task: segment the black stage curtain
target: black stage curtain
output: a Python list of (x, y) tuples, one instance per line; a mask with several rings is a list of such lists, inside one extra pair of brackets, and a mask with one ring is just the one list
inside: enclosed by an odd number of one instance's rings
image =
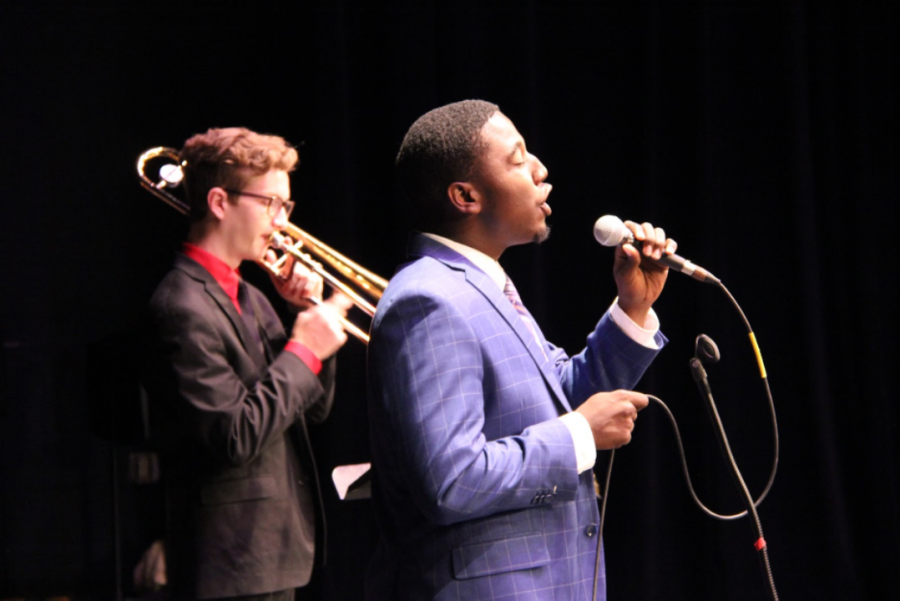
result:
[[(896, 269), (898, 13), (895, 2), (755, 2), (396, 2), (378, 7), (344, 2), (261, 4), (82, 2), (60, 5), (21, 3), (0, 8), (0, 62), (3, 66), (3, 178), (0, 412), (0, 597), (65, 594), (110, 599), (117, 585), (128, 593), (130, 568), (158, 531), (158, 503), (152, 485), (137, 486), (123, 477), (128, 454), (143, 445), (138, 396), (125, 377), (142, 309), (186, 228), (182, 217), (139, 188), (134, 169), (138, 154), (155, 145), (179, 147), (188, 136), (213, 126), (239, 125), (280, 134), (299, 146), (303, 163), (293, 179), (297, 223), (375, 271), (388, 275), (402, 258), (409, 224), (395, 184), (392, 160), (411, 121), (433, 107), (469, 97), (497, 102), (550, 171), (553, 236), (542, 246), (511, 249), (502, 260), (550, 339), (574, 352), (615, 295), (610, 252), (592, 241), (592, 221), (606, 213), (660, 225), (680, 243), (680, 253), (719, 275), (742, 305), (759, 339), (780, 419), (781, 463), (774, 489), (760, 509), (777, 585), (784, 599), (898, 599), (898, 410), (890, 395), (898, 306)], [(692, 505), (678, 465), (673, 433), (658, 406), (642, 412), (632, 444), (616, 454), (605, 531), (610, 599), (762, 599), (765, 595), (748, 521), (713, 522)], [(702, 500), (721, 513), (742, 509), (687, 367), (696, 335), (706, 333), (718, 342), (724, 358), (708, 370), (724, 423), (749, 486), (757, 493), (767, 478), (774, 442), (753, 353), (737, 314), (722, 293), (674, 274), (656, 308), (670, 342), (640, 387), (665, 399), (679, 420), (694, 481)], [(363, 572), (377, 536), (367, 501), (342, 503), (328, 490), (330, 556), (309, 590), (323, 599), (359, 599)], [(314, 434), (324, 478), (335, 465), (368, 460), (363, 347), (352, 340), (342, 353), (339, 398), (334, 416)], [(264, 275), (250, 265), (244, 272), (265, 284)]]

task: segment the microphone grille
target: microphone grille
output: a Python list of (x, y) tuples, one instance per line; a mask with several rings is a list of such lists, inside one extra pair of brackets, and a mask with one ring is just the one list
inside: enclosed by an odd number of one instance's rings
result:
[(624, 225), (621, 219), (612, 215), (604, 215), (595, 222), (593, 230), (595, 239), (602, 245), (610, 247), (619, 245), (624, 240), (629, 237), (631, 232)]

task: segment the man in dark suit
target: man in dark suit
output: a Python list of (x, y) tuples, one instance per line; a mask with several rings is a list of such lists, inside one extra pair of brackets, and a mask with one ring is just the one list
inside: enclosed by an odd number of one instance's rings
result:
[(586, 349), (573, 357), (546, 341), (497, 260), (508, 247), (546, 239), (550, 187), (545, 166), (527, 150), (522, 136), (494, 104), (466, 100), (433, 110), (416, 121), (406, 135), (396, 160), (401, 187), (414, 209), (418, 232), (409, 243), (410, 262), (398, 269), (380, 302), (372, 325), (368, 370), (374, 506), (382, 537), (369, 573), (367, 596), (373, 600), (590, 600), (596, 581), (600, 599), (605, 598), (605, 577), (598, 538), (599, 517), (592, 476), (597, 449), (613, 449), (629, 442), (637, 412), (647, 404), (647, 397), (631, 390), (665, 342), (651, 307), (664, 286), (668, 270), (645, 258), (674, 252), (676, 244), (651, 224), (625, 223), (643, 243), (644, 258), (631, 244), (616, 249), (614, 273), (619, 295), (588, 337)]
[(261, 135), (242, 128), (211, 129), (188, 140), (180, 154), (191, 222), (188, 238), (173, 267), (154, 292), (150, 306), (156, 336), (148, 380), (154, 436), (160, 451), (167, 503), (166, 555), (170, 590), (177, 599), (294, 599), (294, 589), (309, 582), (314, 559), (315, 509), (318, 482), (305, 423), (320, 421), (328, 415), (333, 399), (334, 355), (347, 339), (338, 319), (348, 309), (345, 297), (334, 297), (315, 307), (307, 299), (322, 297), (322, 279), (299, 264), (287, 261), (280, 277), (273, 277), (274, 286), (286, 300), (300, 309), (288, 337), (268, 299), (256, 288), (241, 280), (238, 268), (242, 261), (260, 259), (269, 252), (269, 235), (285, 226), (291, 209), (289, 173), (297, 163), (297, 152), (280, 137)]

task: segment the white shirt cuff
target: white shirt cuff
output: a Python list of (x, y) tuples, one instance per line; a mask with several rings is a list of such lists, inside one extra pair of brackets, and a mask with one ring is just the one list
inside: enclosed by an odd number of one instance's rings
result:
[(618, 299), (613, 301), (609, 311), (611, 319), (633, 340), (644, 347), (652, 349), (658, 349), (659, 347), (656, 342), (655, 336), (659, 330), (659, 321), (655, 311), (651, 308), (644, 324), (640, 325), (634, 322), (621, 308), (618, 303)]
[(592, 431), (586, 418), (581, 414), (577, 412), (571, 412), (558, 417), (569, 430), (573, 439), (576, 456), (577, 468), (579, 474), (594, 467), (596, 460), (596, 449)]

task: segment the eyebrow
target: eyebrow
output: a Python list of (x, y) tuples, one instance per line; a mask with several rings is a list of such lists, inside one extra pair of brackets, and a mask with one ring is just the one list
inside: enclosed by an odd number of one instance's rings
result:
[(285, 198), (278, 194), (272, 194), (267, 190), (264, 192), (255, 192), (255, 194), (257, 194), (261, 196), (265, 196), (269, 198), (278, 198), (283, 200)]

